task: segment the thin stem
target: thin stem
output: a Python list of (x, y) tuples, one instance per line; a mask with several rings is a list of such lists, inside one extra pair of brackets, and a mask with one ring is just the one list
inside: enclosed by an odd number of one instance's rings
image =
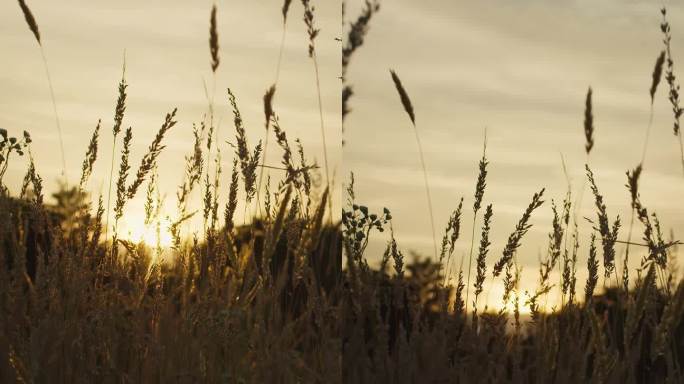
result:
[[(628, 241), (615, 240), (616, 243), (624, 244), (628, 244), (636, 246), (646, 247), (650, 246), (647, 244), (630, 242)], [(674, 241), (664, 244), (664, 248), (668, 248), (675, 245), (678, 245), (683, 244), (678, 240)]]
[(684, 173), (684, 143), (683, 145), (681, 130), (680, 130), (677, 135), (678, 137), (680, 150), (681, 158), (682, 170)]
[(450, 252), (447, 257), (446, 266), (446, 270), (444, 278), (444, 284), (445, 286), (448, 280), (451, 276), (452, 270), (452, 265), (451, 260), (452, 252)]
[[(577, 199), (575, 203), (575, 209), (573, 212), (573, 220), (576, 225), (579, 226), (579, 224), (577, 221), (577, 215), (581, 210), (582, 205), (583, 201), (583, 196), (586, 186), (587, 179), (586, 174), (583, 178), (583, 181), (581, 189)], [(585, 164), (589, 165), (590, 161), (590, 154), (587, 154)]]
[(488, 306), (490, 295), (491, 290), (494, 282), (494, 278), (493, 278), (489, 280), (489, 283), (486, 291), (485, 298), (485, 308), (489, 307)]
[[(263, 165), (259, 165), (259, 167), (270, 169), (278, 170), (283, 171), (288, 171), (288, 169), (282, 167), (267, 165), (261, 164)], [(306, 166), (308, 167), (297, 169), (295, 169), (294, 172), (297, 172), (309, 169), (317, 169), (320, 167), (316, 166)]]
[(466, 287), (466, 294), (465, 313), (467, 313), (469, 299), (469, 295), (470, 277), (472, 266), (472, 260), (474, 244), (475, 228), (477, 216), (477, 211), (475, 211), (474, 214), (472, 226), (471, 240), (469, 260)]
[[(566, 181), (567, 186), (568, 190), (568, 202), (571, 197), (572, 189), (570, 176), (569, 176), (565, 162), (562, 152), (560, 154), (562, 167)], [(567, 242), (569, 234), (569, 219), (565, 224), (565, 229), (563, 235), (563, 250), (565, 256), (567, 253)], [(559, 277), (559, 291), (561, 298), (561, 308), (562, 308), (564, 299), (564, 295), (562, 291), (562, 283), (563, 275), (561, 267), (560, 262), (558, 263)], [(548, 291), (545, 295), (544, 309), (545, 311), (548, 303)], [(575, 222), (575, 236), (579, 236), (578, 229)], [(575, 220), (576, 216), (572, 218)]]
[(283, 22), (283, 27), (279, 52), (277, 63), (275, 80), (274, 84), (278, 84), (279, 78), (281, 68), (281, 64), (284, 50), (284, 46), (286, 35), (286, 21)]
[[(320, 84), (320, 79), (316, 52), (315, 49), (312, 53), (312, 57), (314, 64), (316, 83), (318, 101), (318, 105), (320, 122), (321, 132), (323, 147), (326, 181), (326, 185), (330, 191), (329, 169), (328, 160), (327, 148), (324, 124), (322, 102)], [(332, 224), (332, 217), (333, 213), (332, 206), (332, 199), (328, 199), (329, 211), (330, 211), (329, 218), (330, 223)], [(436, 241), (435, 244), (435, 257), (437, 253), (436, 250)], [(434, 224), (433, 226), (433, 240), (434, 238)], [(422, 150), (421, 152), (421, 158), (422, 156)]]
[[(623, 263), (623, 277), (625, 274), (625, 270), (628, 269), (629, 252), (629, 248), (632, 243), (631, 244), (631, 239), (633, 227), (635, 212), (634, 208), (632, 206), (631, 213), (630, 222), (627, 240), (626, 242), (626, 246), (625, 255)], [(624, 287), (626, 292), (628, 291), (627, 280)]]
[(650, 133), (652, 125), (654, 112), (654, 108), (653, 103), (651, 103), (650, 110), (649, 119), (647, 127), (646, 132), (642, 154), (641, 161), (642, 167), (645, 162), (645, 159), (647, 151), (649, 141)]
[[(652, 99), (650, 106), (649, 118), (645, 136), (644, 143), (640, 165), (643, 167), (645, 163), (651, 128), (653, 123), (654, 107), (653, 101)], [(623, 263), (623, 275), (624, 277), (626, 267), (628, 269), (629, 252), (629, 248), (631, 244), (631, 239), (633, 228), (634, 221), (634, 217), (635, 211), (633, 206), (631, 210), (630, 222), (627, 241), (626, 243), (625, 256)], [(624, 286), (626, 292), (628, 290), (628, 286)]]
[(422, 168), (427, 200), (431, 226), (435, 259), (437, 259), (437, 246), (433, 212), (431, 195), (429, 185), (426, 165), (425, 163), (422, 146), (418, 133), (417, 128), (415, 123), (413, 123), (414, 132), (419, 152), (420, 160)]
[[(207, 137), (207, 140), (212, 140), (216, 143), (218, 143), (218, 139), (215, 139), (217, 130), (214, 126), (214, 104), (216, 84), (216, 76), (215, 72), (212, 72), (212, 91), (211, 98), (207, 101), (209, 101), (209, 122), (210, 126), (209, 131), (209, 135), (215, 135), (212, 137)], [(205, 182), (210, 183), (210, 175), (212, 147), (210, 146), (207, 151), (206, 170)], [(206, 235), (207, 218), (206, 216), (204, 219), (204, 231)], [(206, 84), (205, 86), (205, 92), (206, 90)]]
[(113, 141), (111, 155), (111, 159), (109, 179), (108, 195), (107, 202), (107, 211), (106, 218), (107, 224), (105, 227), (105, 245), (108, 240), (109, 220), (110, 216), (111, 200), (111, 195), (113, 175), (114, 161), (116, 142), (116, 133), (113, 136)]
[(254, 212), (255, 218), (260, 212), (261, 214), (262, 209), (260, 201), (260, 194), (262, 187), (263, 180), (264, 168), (269, 168), (265, 165), (268, 146), (269, 141), (268, 126), (266, 132), (264, 136), (264, 145), (262, 153), (262, 163), (260, 166), (259, 176), (257, 188), (256, 193), (256, 204)]
[[(264, 136), (264, 145), (262, 153), (262, 161), (261, 168), (259, 173), (259, 177), (256, 195), (257, 203), (255, 210), (255, 216), (259, 213), (261, 213), (262, 207), (260, 203), (260, 195), (262, 187), (263, 179), (264, 168), (269, 168), (264, 165), (266, 163), (266, 159), (268, 151), (269, 135), (269, 123), (267, 122), (265, 135)], [(286, 35), (286, 18), (283, 22), (282, 34), (277, 63), (275, 77), (274, 86), (277, 86), (281, 69), (281, 64), (284, 50), (284, 46)]]
[[(569, 257), (567, 254), (567, 249), (565, 245), (564, 244), (563, 256), (563, 260), (559, 260), (557, 261), (557, 265), (559, 273), (559, 290), (561, 302), (559, 303), (562, 309), (565, 301), (565, 294), (563, 291), (563, 278), (564, 280), (563, 269), (564, 265), (560, 265), (565, 263), (565, 258)], [(567, 240), (567, 233), (565, 235)], [(567, 227), (566, 226), (566, 230), (567, 232)], [(546, 301), (545, 304), (546, 306)]]
[(48, 82), (51, 98), (59, 140), (61, 157), (62, 167), (62, 175), (66, 184), (68, 181), (66, 170), (65, 152), (64, 148), (62, 132), (58, 114), (57, 109), (55, 96), (50, 73), (47, 61), (44, 50), (42, 44), (39, 44), (41, 56), (43, 61), (44, 67)]
[[(105, 245), (107, 244), (108, 238), (108, 233), (110, 222), (111, 195), (112, 187), (113, 175), (114, 161), (118, 131), (116, 127), (116, 110), (115, 112), (115, 127), (113, 130), (113, 141), (112, 146), (110, 167), (109, 180), (107, 203), (107, 208), (105, 232)], [(123, 55), (122, 82), (121, 84), (125, 86), (126, 56), (126, 51), (124, 48)], [(125, 91), (123, 96), (125, 100)], [(118, 101), (117, 103), (117, 110), (118, 108)], [(113, 235), (116, 237), (116, 234)], [(114, 242), (112, 245), (114, 246)]]

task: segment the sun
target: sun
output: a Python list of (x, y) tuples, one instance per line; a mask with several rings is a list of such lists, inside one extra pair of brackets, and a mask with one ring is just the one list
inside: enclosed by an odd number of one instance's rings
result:
[[(130, 241), (137, 243), (142, 243), (153, 247), (157, 245), (158, 238), (157, 229), (155, 224), (147, 225), (146, 226), (142, 220), (135, 220), (131, 223), (127, 223), (126, 228), (122, 237)], [(161, 221), (159, 228), (159, 245), (164, 248), (169, 248), (172, 244), (172, 236), (168, 229), (168, 223)]]

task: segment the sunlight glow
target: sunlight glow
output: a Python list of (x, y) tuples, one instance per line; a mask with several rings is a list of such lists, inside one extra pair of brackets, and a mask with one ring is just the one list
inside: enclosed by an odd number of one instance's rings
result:
[[(151, 247), (157, 246), (157, 231), (156, 224), (146, 225), (145, 226), (142, 220), (132, 220), (132, 222), (127, 222), (124, 234), (122, 234), (122, 238), (137, 243), (143, 243)], [(165, 219), (161, 221), (159, 231), (159, 245), (163, 248), (169, 248), (172, 244), (172, 236), (168, 229), (168, 224)]]

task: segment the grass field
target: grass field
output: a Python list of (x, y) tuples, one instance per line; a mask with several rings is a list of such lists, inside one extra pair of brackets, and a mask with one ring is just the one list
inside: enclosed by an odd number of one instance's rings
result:
[[(178, 109), (170, 107), (143, 155), (132, 158), (137, 136), (128, 123), (129, 85), (124, 64), (111, 119), (101, 119), (90, 134), (80, 170), (67, 181), (64, 152), (72, 150), (69, 141), (55, 147), (51, 166), (61, 168), (60, 189), (49, 193), (34, 158), (32, 134), (12, 127), (0, 130), (0, 383), (14, 383), (658, 383), (684, 383), (684, 282), (677, 266), (679, 240), (665, 231), (638, 191), (644, 159), (625, 173), (625, 193), (631, 200), (631, 217), (621, 217), (610, 211), (590, 165), (585, 166), (585, 179), (576, 191), (569, 186), (562, 202), (551, 202), (543, 185), (533, 193), (501, 250), (492, 248), (492, 225), (497, 217), (497, 202), (489, 202), (489, 154), (485, 139), (471, 195), (456, 201), (445, 227), (435, 223), (428, 170), (422, 158), (419, 104), (415, 105), (397, 70), (387, 73), (387, 84), (397, 90), (397, 114), (406, 113), (406, 125), (415, 135), (425, 190), (426, 209), (415, 208), (415, 217), (430, 217), (434, 254), (414, 256), (396, 241), (391, 206), (375, 212), (356, 198), (353, 172), (344, 182), (345, 192), (336, 197), (336, 169), (328, 157), (331, 133), (325, 123), (317, 49), (319, 30), (314, 3), (306, 0), (282, 4), (283, 43), (288, 23), (303, 21), (310, 67), (301, 69), (310, 76), (320, 123), (308, 132), (322, 137), (323, 161), (314, 161), (300, 141), (292, 137), (278, 112), (278, 76), (258, 100), (244, 100), (231, 88), (207, 104), (205, 116), (188, 134), (182, 170), (168, 170), (160, 159), (170, 134), (179, 127)], [(652, 102), (667, 101), (673, 110), (673, 145), (681, 146), (679, 92), (666, 9), (662, 10), (663, 45), (644, 89)], [(369, 1), (342, 38), (342, 119), (350, 113), (353, 93), (346, 69), (370, 28), (373, 15), (381, 10), (379, 1)], [(521, 269), (518, 252), (541, 209), (552, 212), (548, 241), (536, 272)], [(225, 59), (220, 48), (220, 7), (207, 8), (208, 63), (214, 74)], [(593, 150), (595, 135), (593, 89), (587, 88), (580, 134), (587, 155)], [(263, 137), (255, 140), (242, 113), (243, 103), (263, 108)], [(135, 199), (144, 199), (138, 241), (121, 233)], [(48, 71), (37, 14), (22, 0), (18, 7), (39, 47)], [(231, 123), (228, 143), (217, 139), (217, 109), (228, 108)], [(110, 170), (101, 192), (87, 190), (96, 163)], [(577, 197), (586, 191), (595, 213), (586, 219), (578, 215)], [(166, 172), (183, 176), (177, 188), (164, 191), (158, 179)], [(388, 241), (383, 254), (371, 252), (369, 242), (380, 236)], [(8, 169), (26, 173), (20, 186), (4, 179)], [(165, 215), (163, 195), (175, 195), (175, 212)], [(57, 98), (53, 97), (55, 127), (62, 138)], [(590, 244), (580, 244), (579, 226), (591, 231)], [(533, 291), (520, 289), (523, 278), (537, 281)], [(503, 284), (502, 298), (491, 296), (493, 284)], [(112, 148), (101, 145), (104, 134), (112, 137)], [(459, 257), (455, 250), (463, 242), (468, 252)], [(629, 259), (639, 259), (639, 268), (631, 270)], [(587, 279), (578, 279), (578, 270), (586, 271)], [(336, 201), (345, 201), (340, 216)], [(558, 290), (558, 302), (549, 294)]]

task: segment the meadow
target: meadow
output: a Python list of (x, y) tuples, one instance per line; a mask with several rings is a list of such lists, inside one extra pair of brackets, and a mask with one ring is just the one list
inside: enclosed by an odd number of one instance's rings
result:
[[(662, 39), (651, 73), (644, 73), (643, 93), (649, 96), (651, 111), (639, 163), (625, 168), (623, 193), (629, 196), (631, 211), (627, 218), (610, 211), (588, 157), (594, 148), (597, 129), (592, 86), (585, 90), (583, 124), (575, 131), (583, 140), (587, 160), (582, 181), (572, 184), (563, 163), (567, 184), (563, 199), (556, 203), (542, 184), (538, 186), (501, 248), (492, 248), (492, 226), (497, 216), (497, 202), (488, 202), (490, 162), (486, 135), (470, 196), (452, 199), (453, 208), (445, 228), (437, 234), (435, 225), (425, 231), (432, 234), (434, 256), (427, 250), (422, 257), (403, 250), (395, 236), (390, 209), (374, 212), (355, 198), (353, 182), (349, 183), (347, 207), (343, 214), (346, 263), (351, 294), (344, 308), (343, 374), (345, 382), (576, 383), (642, 383), (681, 382), (684, 345), (683, 302), (684, 286), (678, 265), (680, 242), (673, 233), (666, 237), (657, 214), (648, 208), (640, 193), (640, 181), (646, 160), (649, 137), (653, 135), (653, 104), (662, 101), (670, 107), (670, 145), (678, 149), (678, 156), (669, 160), (684, 172), (681, 148), (679, 85), (675, 72), (671, 28), (666, 9), (662, 8), (660, 28)], [(421, 140), (421, 99), (414, 105), (410, 90), (405, 87), (398, 71), (390, 70), (386, 79), (395, 88), (397, 113), (404, 113), (407, 128), (415, 133), (415, 158), (423, 175), (424, 203), (415, 198), (415, 206), (425, 207), (420, 216), (435, 223), (429, 173)], [(537, 271), (524, 270), (518, 252), (542, 210), (552, 211), (548, 244), (540, 255)], [(389, 231), (383, 256), (368, 252), (372, 238)], [(585, 189), (594, 210), (584, 218), (580, 206)], [(589, 244), (581, 244), (581, 230), (590, 231)], [(497, 283), (503, 286), (501, 298), (491, 296)], [(522, 289), (523, 280), (533, 280), (534, 290)], [(373, 15), (379, 9), (368, 6), (366, 15)], [(370, 16), (360, 20), (364, 32)], [(454, 252), (461, 242), (466, 252)], [(638, 268), (630, 267), (637, 258)], [(583, 270), (587, 279), (578, 278)]]
[[(52, 148), (51, 163), (60, 168), (58, 190), (51, 194), (46, 189), (36, 158), (31, 133), (10, 128), (0, 130), (1, 247), (0, 383), (76, 382), (101, 383), (141, 382), (187, 383), (208, 382), (337, 382), (341, 381), (340, 340), (337, 319), (341, 274), (340, 235), (332, 216), (327, 152), (320, 167), (305, 152), (300, 140), (289, 136), (277, 110), (276, 82), (266, 88), (263, 98), (248, 103), (262, 109), (261, 124), (249, 130), (241, 112), (241, 100), (231, 88), (219, 85), (215, 103), (208, 90), (204, 117), (188, 131), (180, 183), (174, 191), (162, 190), (160, 179), (174, 173), (162, 159), (169, 135), (180, 128), (178, 108), (169, 108), (143, 154), (136, 155), (138, 133), (127, 114), (131, 99), (126, 60), (123, 64), (110, 119), (101, 119), (91, 132), (88, 146), (77, 150), (84, 155), (77, 183), (64, 158), (74, 145), (63, 140), (64, 132), (49, 70), (51, 62), (42, 45), (51, 38), (40, 31), (40, 17), (23, 1), (18, 2), (16, 17), (23, 17), (42, 55), (51, 94), (58, 141)], [(281, 56), (288, 22), (301, 21), (307, 36), (300, 44), (308, 50), (307, 88), (318, 92), (320, 126), (311, 129), (321, 136), (326, 149), (316, 45), (319, 30), (314, 6), (307, 0), (272, 9), (282, 22)], [(216, 4), (206, 10), (206, 57), (214, 77), (228, 54), (221, 51), (221, 13)], [(95, 168), (100, 162), (110, 171), (99, 193), (87, 189)], [(229, 136), (218, 139), (218, 108), (229, 111), (232, 125)], [(25, 175), (20, 185), (6, 184), (6, 171), (23, 166)], [(164, 214), (165, 194), (175, 194), (175, 213)], [(146, 228), (141, 237), (127, 235), (122, 226)], [(129, 206), (143, 196), (142, 210)], [(105, 136), (112, 137), (111, 147), (103, 145)], [(269, 138), (272, 149), (267, 160)], [(140, 217), (144, 223), (130, 223)]]
[[(9, 127), (0, 131), (0, 383), (96, 382), (101, 383), (562, 383), (684, 383), (684, 281), (677, 267), (679, 240), (664, 235), (657, 215), (649, 210), (638, 189), (644, 161), (625, 172), (625, 192), (631, 199), (631, 218), (622, 218), (609, 211), (590, 164), (579, 193), (569, 186), (562, 202), (548, 201), (546, 188), (539, 186), (501, 249), (491, 249), (491, 227), (497, 212), (496, 202), (488, 202), (488, 153), (485, 139), (471, 196), (459, 199), (444, 227), (435, 222), (431, 203), (429, 170), (422, 159), (419, 118), (421, 112), (396, 70), (387, 73), (387, 84), (396, 90), (397, 113), (406, 115), (407, 129), (414, 130), (423, 176), (427, 211), (416, 210), (415, 215), (431, 217), (434, 256), (409, 257), (394, 236), (392, 206), (375, 212), (356, 198), (354, 173), (345, 178), (343, 196), (336, 196), (335, 170), (326, 150), (342, 144), (327, 142), (321, 94), (317, 45), (319, 33), (314, 3), (285, 1), (281, 9), (283, 34), (296, 17), (304, 23), (310, 74), (321, 124), (306, 129), (323, 141), (323, 162), (312, 160), (301, 141), (292, 137), (278, 113), (278, 81), (267, 87), (261, 99), (244, 101), (230, 87), (214, 100), (208, 97), (205, 117), (193, 127), (183, 160), (182, 183), (169, 192), (159, 186), (166, 167), (160, 160), (169, 134), (180, 126), (176, 107), (160, 118), (157, 132), (137, 162), (132, 155), (137, 132), (128, 127), (129, 85), (124, 62), (111, 119), (101, 119), (89, 136), (77, 182), (67, 180), (63, 143), (54, 153), (53, 164), (61, 164), (60, 189), (49, 195), (34, 158), (32, 133)], [(681, 147), (679, 92), (666, 9), (662, 9), (662, 44), (644, 90), (653, 104), (663, 92), (672, 108), (673, 145)], [(353, 79), (347, 78), (347, 69), (381, 8), (379, 1), (367, 1), (360, 14), (350, 22), (342, 39), (342, 120), (353, 110)], [(517, 254), (541, 209), (552, 210), (551, 232), (536, 275), (536, 289), (530, 293), (519, 288), (523, 277)], [(207, 58), (213, 74), (222, 66), (220, 7), (207, 8)], [(142, 226), (152, 231), (139, 241), (128, 237), (120, 230), (136, 198), (143, 198)], [(596, 132), (592, 88), (587, 88), (581, 130), (587, 155), (592, 151)], [(24, 0), (19, 0), (19, 8), (48, 68), (37, 17)], [(261, 137), (249, 131), (241, 110), (243, 101), (263, 110)], [(232, 124), (228, 142), (217, 140), (217, 109), (228, 109)], [(87, 189), (96, 164), (105, 162), (107, 186), (98, 194)], [(576, 197), (586, 189), (596, 211), (586, 219), (577, 214)], [(388, 240), (383, 254), (371, 253), (368, 243), (381, 234)], [(9, 185), (4, 178), (9, 168), (25, 172), (21, 185)], [(587, 252), (580, 251), (579, 226), (592, 230)], [(175, 212), (166, 217), (163, 210), (165, 193), (175, 194)], [(489, 297), (494, 282), (503, 282), (503, 298)], [(52, 96), (56, 131), (62, 137), (56, 97)], [(460, 258), (454, 249), (463, 241), (470, 252)], [(104, 134), (113, 137), (111, 148), (101, 145)], [(558, 304), (548, 297), (553, 289), (561, 293)], [(577, 277), (580, 268), (588, 270), (586, 281)], [(629, 269), (630, 260), (639, 259), (639, 269)], [(462, 234), (466, 222), (472, 222), (472, 232)], [(627, 245), (625, 254), (617, 251), (617, 244)], [(340, 215), (335, 200), (345, 201)]]

